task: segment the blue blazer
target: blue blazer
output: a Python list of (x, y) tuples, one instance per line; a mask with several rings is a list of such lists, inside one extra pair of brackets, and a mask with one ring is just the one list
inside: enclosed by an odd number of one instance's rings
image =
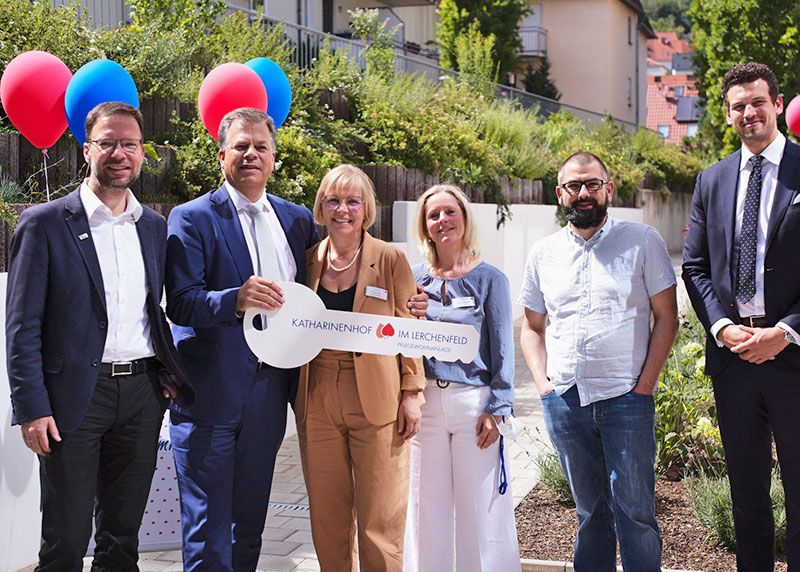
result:
[[(683, 279), (693, 306), (707, 332), (716, 321), (727, 317), (735, 323), (741, 323), (735, 299), (735, 266), (734, 254), (736, 202), (741, 151), (737, 151), (698, 175), (694, 192), (689, 231), (684, 244)], [(800, 187), (800, 146), (787, 141), (779, 171), (776, 192), (770, 216), (766, 247), (764, 279), (766, 318), (772, 324), (782, 321), (800, 332), (800, 257), (797, 253), (800, 242), (800, 204), (795, 203)], [(727, 348), (719, 348), (709, 334), (707, 338), (706, 370), (709, 375), (720, 373), (734, 356)], [(776, 360), (781, 360), (800, 373), (800, 347), (792, 344), (777, 356)]]
[[(106, 340), (108, 319), (101, 271), (87, 218), (78, 189), (63, 198), (27, 209), (21, 215), (12, 240), (6, 303), (6, 329), (7, 363), (13, 411), (12, 424), (17, 424), (52, 414), (61, 433), (77, 428), (84, 416), (94, 390)], [(164, 281), (164, 267), (166, 252), (166, 223), (163, 217), (145, 206), (136, 226), (144, 261), (148, 293), (146, 303), (154, 349), (159, 360), (183, 382), (184, 377), (177, 360), (168, 326), (160, 304)]]
[[(222, 187), (175, 208), (169, 215), (166, 280), (167, 314), (174, 324), (173, 333), (180, 359), (195, 392), (196, 401), (189, 407), (173, 404), (172, 410), (199, 420), (214, 422), (230, 421), (240, 415), (256, 376), (257, 359), (245, 342), (241, 318), (236, 317), (234, 307), (239, 288), (254, 272), (240, 222), (226, 188)], [(305, 283), (305, 250), (319, 240), (310, 210), (272, 195), (266, 195), (281, 224), (295, 259), (297, 270), (296, 282)], [(296, 389), (297, 369), (290, 371)]]

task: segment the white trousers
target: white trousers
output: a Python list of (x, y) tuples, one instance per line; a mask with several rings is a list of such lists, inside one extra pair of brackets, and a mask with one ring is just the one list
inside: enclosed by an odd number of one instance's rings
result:
[(512, 572), (521, 570), (511, 489), (501, 496), (498, 491), (500, 475), (499, 440), (485, 450), (477, 447), (476, 422), (489, 399), (490, 388), (454, 383), (443, 389), (430, 380), (424, 392), (426, 402), (422, 407), (422, 422), (420, 431), (412, 441), (411, 484), (404, 553), (404, 572)]

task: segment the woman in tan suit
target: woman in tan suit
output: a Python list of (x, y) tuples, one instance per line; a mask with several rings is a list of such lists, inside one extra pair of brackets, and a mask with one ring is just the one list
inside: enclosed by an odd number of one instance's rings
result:
[[(421, 390), (426, 386), (421, 360), (402, 357), (323, 350), (312, 362), (302, 368), (295, 407), (302, 460), (311, 511), (312, 536), (322, 571), (340, 572), (354, 570), (357, 557), (362, 572), (401, 571), (409, 475), (409, 439), (419, 431)], [(407, 259), (400, 251), (365, 232), (375, 220), (376, 205), (373, 185), (365, 173), (351, 165), (340, 165), (327, 173), (320, 184), (313, 210), (316, 223), (326, 226), (328, 237), (307, 251), (307, 285), (321, 296), (327, 308), (397, 317), (413, 317), (405, 304), (417, 291)]]

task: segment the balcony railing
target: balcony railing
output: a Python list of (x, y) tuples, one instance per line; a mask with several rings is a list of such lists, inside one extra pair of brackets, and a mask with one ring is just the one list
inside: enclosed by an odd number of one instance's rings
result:
[(520, 27), (518, 31), (522, 44), (521, 55), (529, 57), (541, 57), (546, 55), (547, 47), (547, 30), (539, 26), (532, 26), (530, 27)]
[[(310, 68), (322, 49), (326, 38), (330, 41), (330, 49), (345, 53), (346, 57), (356, 62), (362, 70), (366, 66), (363, 42), (328, 34), (302, 26), (265, 17), (263, 21), (266, 26), (282, 26), (287, 40), (292, 47), (292, 63), (302, 68)], [(496, 85), (497, 97), (516, 101), (523, 109), (537, 107), (540, 114), (546, 116), (561, 110), (569, 111), (588, 124), (597, 124), (607, 116), (503, 85)], [(410, 74), (423, 75), (435, 82), (442, 83), (448, 78), (457, 76), (458, 72), (440, 67), (435, 60), (409, 55), (405, 49), (395, 46), (395, 69), (398, 74)], [(630, 132), (645, 128), (626, 121), (612, 119)]]

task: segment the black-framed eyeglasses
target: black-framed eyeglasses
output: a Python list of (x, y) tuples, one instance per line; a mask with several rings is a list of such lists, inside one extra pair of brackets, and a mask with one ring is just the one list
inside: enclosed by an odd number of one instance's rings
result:
[(598, 193), (602, 188), (611, 181), (594, 178), (583, 181), (570, 181), (560, 184), (559, 186), (572, 196), (579, 194), (584, 185), (589, 193)]
[(363, 199), (356, 197), (350, 197), (346, 199), (341, 199), (335, 196), (332, 196), (323, 198), (323, 204), (327, 210), (334, 211), (338, 209), (343, 201), (349, 211), (354, 212), (360, 210), (364, 203)]
[(118, 140), (114, 139), (103, 139), (99, 140), (90, 140), (89, 143), (94, 144), (102, 154), (108, 154), (113, 153), (118, 144), (126, 154), (133, 154), (137, 152), (141, 149), (142, 141), (141, 139), (122, 139)]

